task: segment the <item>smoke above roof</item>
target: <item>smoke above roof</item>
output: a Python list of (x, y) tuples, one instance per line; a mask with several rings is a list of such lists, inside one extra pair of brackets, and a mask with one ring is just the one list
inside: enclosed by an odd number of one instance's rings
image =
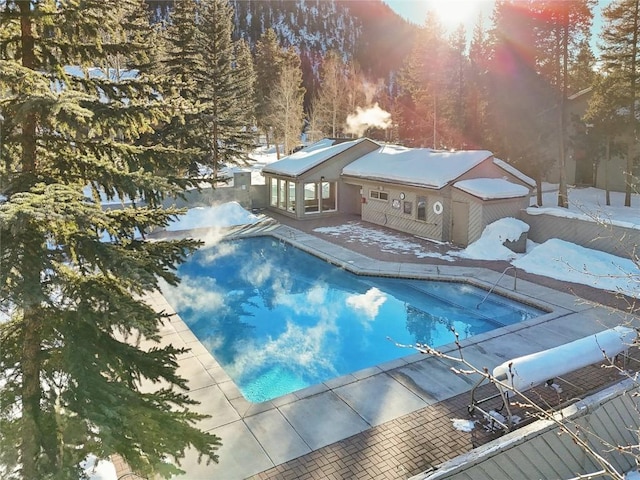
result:
[(348, 115), (346, 121), (346, 132), (361, 137), (367, 129), (373, 127), (383, 129), (387, 129), (392, 125), (391, 114), (380, 108), (377, 103), (371, 107), (364, 109), (360, 107), (356, 107), (356, 113)]

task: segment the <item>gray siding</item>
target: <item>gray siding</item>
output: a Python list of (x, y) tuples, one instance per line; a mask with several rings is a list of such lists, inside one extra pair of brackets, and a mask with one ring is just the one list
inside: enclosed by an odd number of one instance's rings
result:
[[(557, 425), (550, 421), (539, 421), (504, 436), (469, 453), (444, 463), (437, 472), (417, 475), (411, 480), (481, 480), (485, 479), (524, 480), (547, 480), (573, 478), (580, 474), (584, 475), (601, 469), (593, 459), (566, 434), (561, 434)], [(565, 409), (562, 416), (590, 433), (591, 446), (597, 451), (620, 472), (627, 472), (634, 467), (634, 457), (616, 452), (610, 445), (637, 445), (637, 439), (634, 435), (640, 427), (640, 417), (637, 413), (639, 399), (632, 394), (639, 392), (638, 385), (628, 379), (619, 384)]]
[(359, 186), (350, 185), (340, 181), (338, 184), (338, 209), (341, 213), (354, 214), (361, 214), (362, 197)]
[[(436, 240), (443, 241), (443, 227), (444, 215), (437, 215), (433, 210), (433, 205), (437, 200), (445, 205), (445, 213), (447, 209), (444, 197), (437, 191), (422, 189), (398, 187), (380, 183), (361, 181), (362, 195), (367, 201), (361, 204), (362, 220), (387, 227), (406, 233)], [(426, 221), (417, 220), (417, 196), (423, 196), (427, 198)], [(389, 198), (385, 201), (370, 198), (370, 190), (388, 193)], [(411, 214), (404, 213), (404, 202), (411, 202)], [(398, 202), (399, 208), (394, 208), (394, 201)], [(401, 198), (402, 192), (406, 198)]]
[(527, 207), (529, 201), (528, 197), (514, 198), (509, 199), (483, 200), (461, 191), (454, 188), (452, 191), (452, 200), (469, 203), (468, 240), (469, 245), (480, 238), (486, 226), (502, 218), (509, 217), (520, 218), (522, 210)]

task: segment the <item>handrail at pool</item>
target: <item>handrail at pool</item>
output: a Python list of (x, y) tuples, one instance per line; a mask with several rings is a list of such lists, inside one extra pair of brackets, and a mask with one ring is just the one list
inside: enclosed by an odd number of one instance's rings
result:
[(492, 286), (485, 296), (482, 301), (477, 304), (476, 308), (478, 309), (484, 302), (493, 291), (494, 289), (509, 269), (514, 269), (514, 285), (513, 290), (517, 292), (517, 268), (511, 264), (510, 266), (506, 267), (496, 282)]

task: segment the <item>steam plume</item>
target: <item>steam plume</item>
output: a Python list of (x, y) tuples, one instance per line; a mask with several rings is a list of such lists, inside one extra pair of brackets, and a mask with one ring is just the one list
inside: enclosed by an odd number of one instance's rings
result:
[(363, 110), (360, 106), (356, 108), (356, 113), (348, 115), (346, 121), (346, 133), (350, 133), (359, 137), (363, 135), (366, 130), (371, 127), (375, 127), (383, 129), (388, 129), (391, 125), (391, 114), (380, 108), (377, 103), (373, 106)]

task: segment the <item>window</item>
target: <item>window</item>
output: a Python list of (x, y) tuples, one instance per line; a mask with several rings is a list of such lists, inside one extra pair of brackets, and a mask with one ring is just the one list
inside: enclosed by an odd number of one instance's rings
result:
[(328, 211), (335, 211), (337, 207), (337, 186), (336, 182), (320, 182), (321, 188), (321, 199), (322, 197), (321, 207), (323, 212)]
[(405, 214), (411, 215), (412, 213), (412, 202), (406, 201), (404, 201), (403, 204), (403, 210)]
[(388, 201), (388, 192), (384, 192), (376, 190), (370, 190), (370, 198), (374, 199), (385, 200), (383, 201)]
[(417, 220), (427, 221), (427, 202), (426, 197), (419, 197), (421, 196), (417, 197), (417, 213), (416, 211), (417, 216)]
[(319, 184), (314, 182), (315, 183), (304, 183), (304, 197), (305, 213), (314, 213), (319, 212), (319, 194), (318, 196), (319, 188), (318, 189)]
[(278, 202), (278, 183), (277, 179), (273, 178), (270, 178), (270, 205), (274, 207), (276, 207)]
[(296, 196), (296, 186), (295, 182), (288, 181), (287, 184), (288, 191), (287, 206), (287, 210), (291, 212), (295, 212)]
[(286, 192), (286, 181), (282, 179), (279, 179), (278, 191), (278, 208), (283, 210), (286, 209), (286, 197), (287, 199)]

